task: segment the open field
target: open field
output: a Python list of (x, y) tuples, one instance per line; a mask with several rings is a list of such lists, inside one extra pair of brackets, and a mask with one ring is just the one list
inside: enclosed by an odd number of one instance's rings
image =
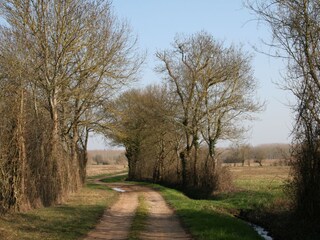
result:
[(120, 150), (122, 149), (116, 150), (117, 149), (112, 150), (111, 149), (107, 150), (88, 150), (88, 164), (98, 164), (96, 163), (108, 165), (113, 164), (113, 165), (116, 164), (120, 165), (123, 164), (127, 164), (127, 159), (125, 156), (125, 150)]
[(280, 167), (268, 166), (266, 167), (231, 167), (230, 169), (233, 177), (235, 188), (234, 192), (219, 194), (215, 199), (233, 209), (242, 210), (252, 210), (270, 207), (277, 201), (285, 202), (285, 194), (284, 189), (289, 177), (289, 167)]
[(254, 179), (269, 180), (279, 180), (284, 181), (282, 180), (287, 180), (289, 176), (289, 172), (290, 168), (287, 166), (267, 166), (259, 167), (257, 164), (256, 166), (252, 166), (250, 167), (246, 166), (242, 167), (230, 167), (230, 169), (233, 175), (235, 180), (241, 179), (245, 179), (253, 177)]
[(126, 172), (128, 169), (128, 168), (127, 164), (119, 165), (88, 165), (87, 168), (87, 176), (89, 177), (106, 174), (110, 174)]
[(320, 239), (320, 230), (317, 222), (302, 219), (294, 214), (290, 201), (286, 192), (286, 185), (291, 177), (289, 167), (275, 167), (270, 166), (266, 167), (234, 167), (230, 168), (234, 177), (234, 183), (238, 190), (232, 193), (221, 194), (216, 198), (221, 203), (228, 207), (227, 208), (240, 210), (240, 213), (244, 218), (264, 226), (271, 232), (275, 239), (308, 240)]

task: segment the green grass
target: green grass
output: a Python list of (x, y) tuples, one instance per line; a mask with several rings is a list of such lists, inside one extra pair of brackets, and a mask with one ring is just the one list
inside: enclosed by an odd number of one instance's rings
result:
[(115, 176), (111, 177), (103, 178), (101, 181), (105, 183), (110, 183), (121, 182), (125, 181), (125, 179), (129, 176), (126, 174), (122, 174), (124, 175)]
[(130, 230), (129, 235), (129, 240), (138, 240), (139, 238), (139, 234), (145, 229), (145, 225), (147, 220), (148, 212), (148, 207), (145, 201), (145, 199), (143, 195), (139, 195), (139, 204), (134, 217), (133, 220)]
[(128, 170), (124, 170), (119, 172), (114, 173), (110, 173), (106, 174), (106, 173), (96, 175), (87, 177), (87, 180), (94, 180), (98, 179), (107, 178), (115, 175), (122, 174), (127, 174), (128, 172)]
[(29, 211), (25, 213), (18, 213), (10, 214), (0, 217), (0, 239), (13, 240), (41, 240), (45, 239), (52, 240), (66, 240), (77, 239), (85, 234), (95, 227), (98, 220), (102, 215), (106, 207), (112, 204), (117, 198), (118, 194), (114, 191), (112, 191), (103, 186), (97, 185), (90, 183), (78, 193), (71, 196), (65, 204), (46, 208), (41, 208)]
[[(274, 206), (274, 203), (285, 198), (283, 188), (286, 178), (274, 176), (285, 176), (287, 169), (273, 168), (240, 168), (241, 172), (235, 177), (235, 191), (227, 193), (220, 193), (211, 199), (205, 200), (194, 200), (187, 197), (179, 191), (171, 189), (158, 185), (142, 183), (155, 188), (160, 191), (167, 201), (176, 211), (185, 226), (189, 229), (191, 234), (197, 239), (231, 239), (229, 240), (238, 239), (261, 239), (253, 229), (241, 220), (233, 216), (233, 214), (239, 214), (240, 210), (260, 211)], [(105, 181), (113, 182), (125, 180), (124, 178), (114, 177)]]
[[(194, 200), (189, 198), (182, 193), (176, 190), (157, 185), (145, 183), (137, 183), (140, 184), (150, 186), (159, 191), (164, 197), (169, 204), (176, 212), (185, 226), (196, 239), (205, 240), (209, 239), (224, 240), (257, 240), (261, 238), (250, 226), (241, 220), (233, 216), (231, 212), (235, 211), (239, 208), (244, 207), (250, 208), (260, 201), (261, 196), (260, 193), (263, 193), (264, 189), (255, 192), (259, 186), (259, 182), (256, 186), (252, 186), (243, 191), (239, 191), (232, 194), (221, 194), (217, 200), (210, 199), (208, 200)], [(102, 180), (110, 182), (123, 181), (124, 177), (113, 177)], [(245, 202), (246, 197), (250, 188), (252, 189), (253, 198)], [(248, 185), (243, 182), (243, 186), (239, 181), (239, 187)], [(133, 235), (132, 239), (138, 239), (137, 235)], [(240, 204), (236, 202), (240, 200)]]
[(227, 209), (244, 210), (252, 210), (264, 208), (271, 208), (274, 202), (285, 198), (284, 190), (284, 182), (279, 180), (275, 181), (271, 181), (267, 179), (239, 179), (234, 182), (236, 189), (234, 192), (226, 193), (222, 193), (218, 195), (213, 199), (219, 204)]
[(187, 197), (179, 191), (163, 187), (158, 185), (156, 189), (160, 191), (168, 203), (174, 208), (184, 224), (195, 238), (203, 240), (211, 239), (220, 240), (247, 240), (262, 239), (249, 225), (233, 216), (223, 209), (224, 206), (213, 200), (194, 200)]

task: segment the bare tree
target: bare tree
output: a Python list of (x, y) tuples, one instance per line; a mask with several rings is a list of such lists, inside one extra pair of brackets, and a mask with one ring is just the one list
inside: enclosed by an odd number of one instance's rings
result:
[(93, 159), (96, 163), (97, 165), (102, 164), (103, 164), (103, 156), (100, 154), (98, 154), (94, 156)]
[(262, 147), (256, 147), (254, 148), (253, 148), (251, 153), (252, 155), (252, 159), (253, 157), (254, 162), (258, 163), (260, 167), (264, 166), (262, 164), (262, 162), (265, 158), (266, 160), (266, 153), (264, 148)]
[[(18, 124), (17, 131), (19, 158), (24, 159), (29, 155), (33, 173), (30, 177), (40, 176), (42, 184), (33, 188), (43, 203), (48, 204), (62, 200), (68, 192), (77, 190), (84, 182), (87, 157), (86, 149), (89, 131), (96, 130), (103, 119), (99, 113), (107, 101), (111, 99), (116, 91), (133, 79), (143, 60), (135, 51), (136, 41), (131, 35), (131, 31), (127, 24), (119, 21), (112, 12), (110, 2), (78, 0), (47, 0), (41, 1), (29, 0), (25, 1), (13, 0), (0, 1), (0, 8), (2, 16), (6, 21), (6, 26), (1, 27), (0, 60), (1, 80), (14, 89), (14, 84), (18, 84), (19, 113), (17, 119)], [(34, 117), (27, 119), (28, 111), (34, 113)], [(38, 159), (39, 165), (34, 164), (31, 158)], [(25, 147), (26, 137), (29, 144)], [(28, 125), (22, 125), (27, 121)], [(24, 153), (28, 149), (28, 154)]]
[[(226, 139), (235, 138), (239, 136), (242, 129), (236, 120), (249, 116), (248, 113), (259, 111), (261, 106), (253, 99), (256, 87), (255, 81), (252, 75), (250, 64), (250, 57), (239, 49), (235, 47), (226, 48), (220, 43), (214, 40), (212, 36), (205, 32), (201, 32), (187, 37), (177, 37), (173, 44), (173, 49), (157, 53), (157, 56), (162, 63), (156, 70), (163, 74), (172, 91), (180, 108), (176, 120), (184, 132), (185, 149), (180, 152), (180, 157), (182, 166), (183, 182), (184, 186), (191, 183), (196, 186), (198, 183), (197, 171), (198, 159), (197, 155), (201, 140), (205, 141), (209, 149), (207, 168), (215, 171), (215, 145), (219, 139)], [(192, 166), (188, 166), (192, 161)], [(193, 160), (191, 155), (193, 153)]]
[(231, 162), (238, 162), (242, 164), (243, 167), (245, 165), (245, 161), (250, 159), (249, 158), (251, 157), (253, 149), (251, 148), (253, 147), (248, 144), (241, 143), (237, 142), (239, 143), (235, 143), (229, 147), (229, 157), (228, 155), (229, 161), (232, 160), (234, 160)]
[(319, 99), (320, 85), (320, 60), (319, 56), (320, 44), (320, 2), (316, 0), (271, 0), (267, 1), (250, 1), (246, 4), (256, 15), (270, 27), (273, 35), (273, 41), (270, 45), (275, 48), (275, 57), (282, 57), (287, 60), (287, 75), (284, 79), (284, 87), (292, 92), (297, 99), (297, 103), (292, 106), (296, 114), (296, 123), (293, 131), (295, 138), (293, 143), (295, 160), (294, 165), (295, 178), (294, 178), (291, 186), (295, 196), (295, 201), (298, 211), (309, 218), (313, 218), (319, 216), (320, 210), (320, 205), (319, 201), (320, 197), (320, 156), (319, 152), (320, 148), (320, 103)]

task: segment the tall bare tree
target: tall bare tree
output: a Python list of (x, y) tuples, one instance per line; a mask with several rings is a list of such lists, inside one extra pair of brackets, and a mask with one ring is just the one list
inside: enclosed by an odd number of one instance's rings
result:
[[(118, 89), (125, 85), (134, 78), (143, 60), (136, 52), (136, 39), (132, 38), (129, 26), (116, 18), (112, 11), (110, 1), (64, 0), (46, 0), (42, 1), (28, 0), (5, 0), (0, 2), (0, 8), (2, 16), (6, 21), (6, 25), (1, 27), (0, 60), (2, 75), (1, 80), (13, 86), (14, 82), (18, 82), (19, 95), (18, 134), (18, 150), (21, 160), (29, 155), (29, 164), (32, 165), (33, 177), (40, 175), (44, 184), (34, 187), (45, 204), (63, 200), (64, 195), (79, 188), (84, 181), (86, 161), (86, 149), (88, 132), (95, 129), (103, 119), (97, 114), (107, 101), (111, 99)], [(45, 164), (46, 168), (42, 175), (37, 172), (32, 157), (39, 159), (39, 164)], [(33, 111), (35, 120), (27, 119), (28, 111)], [(26, 138), (33, 139), (26, 148), (23, 144)], [(30, 126), (23, 126), (25, 119), (29, 120)], [(28, 103), (28, 108), (23, 106)], [(33, 128), (38, 130), (32, 132)], [(28, 149), (28, 154), (24, 153)]]
[(260, 19), (268, 25), (272, 31), (273, 41), (270, 45), (275, 48), (275, 57), (282, 57), (287, 60), (287, 75), (284, 79), (284, 85), (286, 89), (291, 91), (297, 99), (297, 103), (292, 107), (296, 113), (296, 123), (293, 131), (295, 138), (293, 143), (295, 160), (294, 166), (295, 174), (292, 184), (292, 189), (294, 193), (296, 206), (298, 211), (309, 218), (313, 218), (319, 216), (320, 212), (320, 140), (320, 98), (319, 94), (320, 90), (320, 60), (319, 56), (320, 48), (320, 2), (316, 0), (271, 0), (267, 1), (248, 1), (247, 5)]
[[(212, 36), (205, 32), (201, 32), (187, 37), (177, 37), (172, 45), (174, 49), (156, 53), (162, 64), (156, 69), (163, 75), (178, 103), (180, 107), (176, 120), (184, 132), (185, 149), (180, 154), (183, 176), (183, 185), (186, 186), (188, 182), (197, 185), (198, 181), (197, 173), (198, 157), (197, 155), (201, 140), (205, 141), (209, 149), (208, 164), (211, 163), (210, 169), (215, 169), (215, 147), (217, 140), (234, 138), (238, 137), (241, 129), (237, 121), (251, 112), (259, 111), (261, 106), (254, 99), (256, 84), (252, 74), (250, 63), (250, 57), (243, 53), (241, 50), (234, 47), (225, 48), (222, 44), (214, 40)], [(193, 162), (192, 167), (188, 166)]]

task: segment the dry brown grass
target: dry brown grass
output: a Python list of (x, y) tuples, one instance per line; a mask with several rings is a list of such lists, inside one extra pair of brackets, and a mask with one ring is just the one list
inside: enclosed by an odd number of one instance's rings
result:
[(90, 186), (84, 188), (79, 192), (72, 195), (66, 203), (59, 205), (46, 208), (35, 209), (24, 213), (17, 213), (7, 214), (0, 217), (0, 239), (7, 240), (62, 240), (60, 239), (66, 240), (79, 239), (79, 237), (83, 236), (94, 227), (100, 217), (102, 216), (104, 209), (112, 204), (116, 201), (118, 194), (114, 191), (109, 190), (96, 185), (91, 184)]
[(265, 166), (261, 167), (257, 166), (251, 167), (243, 166), (245, 167), (230, 167), (230, 169), (235, 180), (252, 179), (258, 179), (271, 180), (276, 179), (281, 180), (281, 179), (285, 181), (286, 180), (290, 177), (290, 167), (286, 166)]
[[(45, 208), (35, 209), (27, 212), (6, 214), (6, 215), (0, 217), (0, 239), (7, 240), (39, 240), (46, 239), (57, 240), (64, 239), (66, 240), (77, 239), (81, 236), (83, 236), (91, 229), (95, 226), (98, 218), (100, 218), (103, 213), (105, 208), (111, 205), (117, 198), (118, 194), (100, 185), (96, 185), (92, 182), (88, 182), (87, 186), (80, 191), (70, 195), (67, 201), (63, 204)], [(88, 176), (92, 176), (100, 174), (110, 174), (122, 172), (127, 169), (127, 166), (121, 165), (88, 165)]]
[(88, 165), (87, 168), (87, 175), (88, 177), (93, 176), (104, 174), (108, 174), (119, 173), (126, 171), (127, 171), (128, 167), (127, 165)]

